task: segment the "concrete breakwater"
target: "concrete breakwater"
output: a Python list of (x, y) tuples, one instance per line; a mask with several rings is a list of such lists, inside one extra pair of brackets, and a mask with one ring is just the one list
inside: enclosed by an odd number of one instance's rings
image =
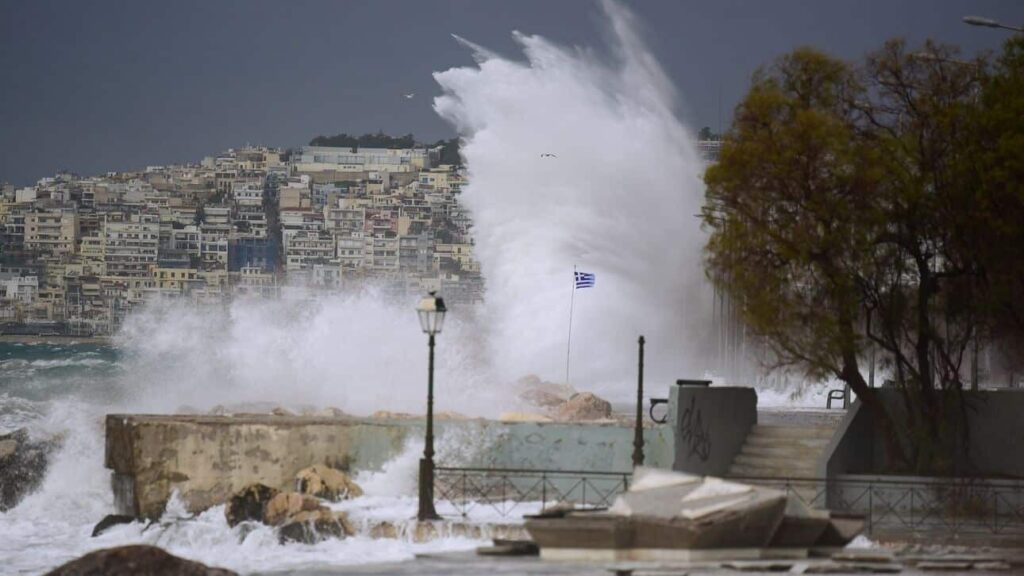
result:
[[(107, 415), (105, 465), (112, 471), (112, 484), (118, 514), (157, 519), (174, 491), (193, 513), (222, 503), (243, 487), (256, 482), (283, 490), (292, 490), (296, 471), (320, 463), (345, 471), (376, 470), (401, 453), (409, 440), (422, 438), (424, 422), (419, 418), (374, 418), (302, 416), (281, 416), (265, 414), (223, 416), (207, 415)], [(630, 471), (634, 428), (617, 422), (573, 423), (515, 422), (468, 419), (437, 422), (438, 443), (449, 446), (439, 454), (438, 465), (536, 469)], [(645, 448), (648, 465), (672, 467), (674, 457), (674, 441), (670, 426), (645, 427)]]

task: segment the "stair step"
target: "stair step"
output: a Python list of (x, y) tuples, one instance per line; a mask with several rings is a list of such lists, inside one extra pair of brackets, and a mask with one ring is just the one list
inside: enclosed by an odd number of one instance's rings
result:
[(815, 453), (809, 454), (802, 454), (798, 456), (783, 454), (766, 454), (762, 452), (754, 452), (742, 451), (733, 458), (733, 463), (754, 464), (798, 466), (805, 464), (811, 466), (816, 464), (820, 455)]
[(755, 467), (777, 469), (800, 469), (813, 470), (818, 464), (813, 460), (789, 460), (782, 458), (759, 458), (755, 456), (737, 456), (732, 465), (737, 466)]
[(802, 468), (814, 468), (818, 459), (813, 456), (809, 458), (791, 458), (768, 455), (752, 454), (747, 454), (741, 453), (734, 458), (733, 464), (737, 464), (783, 468), (787, 467)]
[(744, 464), (734, 464), (730, 469), (727, 476), (732, 477), (757, 477), (780, 478), (813, 478), (817, 476), (816, 470), (812, 467), (778, 467), (752, 466)]
[(811, 459), (816, 460), (823, 452), (823, 447), (814, 447), (787, 445), (758, 445), (744, 444), (741, 448), (739, 455), (743, 455), (759, 457), (774, 457), (792, 459)]
[(776, 437), (770, 436), (765, 436), (751, 435), (747, 437), (744, 445), (749, 445), (755, 447), (770, 447), (774, 448), (791, 447), (796, 447), (817, 450), (823, 450), (829, 443), (831, 439), (819, 438), (801, 438), (780, 436)]
[(818, 426), (810, 427), (782, 426), (760, 425), (756, 425), (751, 428), (750, 436), (754, 436), (778, 438), (823, 439), (831, 439), (835, 431), (834, 427), (822, 427)]

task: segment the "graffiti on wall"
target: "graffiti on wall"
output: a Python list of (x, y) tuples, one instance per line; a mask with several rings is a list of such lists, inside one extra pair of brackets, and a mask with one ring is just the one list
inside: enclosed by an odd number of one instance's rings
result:
[(688, 407), (683, 412), (680, 422), (681, 439), (689, 449), (689, 456), (697, 456), (702, 462), (708, 460), (712, 447), (710, 433), (710, 425), (703, 422), (702, 414), (696, 403), (696, 396), (692, 396)]

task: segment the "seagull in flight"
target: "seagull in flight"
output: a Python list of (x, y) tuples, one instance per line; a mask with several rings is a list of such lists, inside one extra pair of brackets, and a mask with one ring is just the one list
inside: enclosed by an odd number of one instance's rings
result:
[(403, 96), (407, 99), (412, 99), (415, 95), (415, 93), (408, 93)]
[(551, 153), (543, 153), (539, 156), (542, 158), (550, 157), (551, 158), (557, 158), (557, 156), (555, 154)]

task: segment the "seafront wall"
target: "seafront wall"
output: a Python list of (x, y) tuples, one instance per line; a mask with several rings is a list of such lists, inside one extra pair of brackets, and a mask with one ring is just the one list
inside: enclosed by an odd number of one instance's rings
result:
[[(296, 472), (315, 463), (350, 471), (377, 470), (405, 449), (409, 441), (423, 438), (423, 419), (392, 419), (258, 415), (211, 416), (201, 415), (107, 415), (105, 465), (112, 470), (112, 482), (118, 513), (151, 518), (159, 518), (172, 492), (177, 491), (189, 509), (195, 512), (223, 502), (234, 492), (256, 481), (280, 489), (292, 489)], [(438, 465), (564, 470), (630, 471), (634, 431), (631, 426), (615, 423), (502, 422), (474, 419), (437, 421)], [(671, 426), (645, 427), (646, 464), (671, 468), (675, 452)]]
[[(1009, 389), (1001, 390), (963, 391), (967, 429), (966, 442), (953, 461), (955, 476), (1001, 478), (1024, 478), (1024, 463), (1018, 439), (1024, 438), (1024, 390)], [(871, 412), (857, 399), (839, 426), (836, 437), (823, 455), (818, 467), (824, 476), (833, 477), (846, 474), (871, 475), (886, 475), (898, 471), (887, 461), (884, 429)], [(903, 401), (898, 391), (890, 389), (879, 389), (876, 394), (890, 412), (900, 417), (904, 414)], [(913, 442), (910, 438), (899, 436), (900, 442)]]

